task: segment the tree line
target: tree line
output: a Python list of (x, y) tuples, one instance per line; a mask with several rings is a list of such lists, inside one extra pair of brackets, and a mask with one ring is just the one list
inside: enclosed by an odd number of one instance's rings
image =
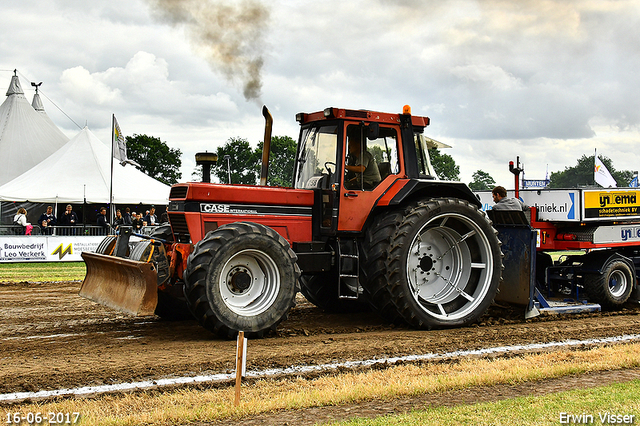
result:
[[(566, 166), (564, 170), (550, 173), (548, 188), (575, 188), (593, 186), (597, 186), (594, 180), (594, 175), (595, 155), (588, 156), (583, 154), (577, 161), (575, 166)], [(607, 157), (599, 155), (599, 157), (605, 165), (617, 183), (618, 187), (624, 187), (628, 186), (634, 177), (633, 171), (625, 170), (616, 170), (611, 159)], [(478, 170), (471, 175), (473, 180), (468, 186), (473, 190), (488, 190), (493, 188), (496, 184), (490, 174), (482, 170)]]
[[(128, 158), (136, 162), (140, 170), (152, 177), (169, 185), (178, 183), (182, 177), (180, 172), (182, 151), (171, 148), (157, 137), (135, 134), (130, 137), (126, 137)], [(256, 184), (259, 180), (262, 159), (263, 141), (254, 150), (247, 139), (232, 136), (224, 145), (217, 147), (218, 164), (210, 170), (220, 183), (245, 184)], [(269, 171), (266, 185), (275, 186), (291, 186), (296, 152), (296, 141), (288, 136), (273, 136), (271, 142)], [(594, 181), (594, 156), (581, 155), (575, 166), (567, 167), (562, 171), (552, 172), (549, 178), (549, 188), (573, 188), (597, 185)], [(460, 169), (451, 155), (441, 153), (438, 148), (430, 150), (431, 162), (438, 177), (444, 180), (456, 181), (460, 180)], [(490, 173), (479, 169), (473, 173), (469, 187), (473, 190), (490, 190), (497, 184)], [(616, 170), (610, 158), (599, 156), (620, 187), (628, 186), (634, 176), (634, 172), (627, 170)], [(201, 178), (202, 172), (200, 167), (195, 169), (191, 178)]]

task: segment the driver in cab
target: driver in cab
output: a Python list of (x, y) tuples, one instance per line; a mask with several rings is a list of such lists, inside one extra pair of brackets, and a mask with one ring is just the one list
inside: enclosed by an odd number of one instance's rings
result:
[(361, 136), (358, 132), (349, 136), (348, 147), (348, 151), (347, 160), (345, 165), (346, 175), (345, 187), (348, 189), (360, 189), (371, 190), (381, 182), (381, 176), (379, 172), (378, 166), (372, 155), (366, 150), (362, 150)]

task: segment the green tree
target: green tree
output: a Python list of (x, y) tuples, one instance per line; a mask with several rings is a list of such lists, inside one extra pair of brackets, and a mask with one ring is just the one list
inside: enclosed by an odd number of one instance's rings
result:
[[(595, 156), (589, 156), (583, 155), (577, 161), (576, 166), (571, 167), (567, 167), (562, 171), (551, 173), (549, 187), (552, 188), (574, 188), (588, 186), (597, 186), (594, 179)], [(619, 187), (627, 186), (633, 177), (633, 172), (629, 171), (616, 171), (610, 159), (603, 156), (599, 156), (617, 183)]]
[(126, 137), (127, 153), (128, 158), (138, 163), (139, 169), (148, 175), (166, 184), (171, 185), (177, 183), (181, 178), (181, 174), (179, 170), (181, 166), (181, 158), (182, 152), (178, 149), (169, 148), (167, 144), (156, 137), (135, 134), (130, 137)]
[[(257, 169), (261, 159), (251, 147), (247, 140), (239, 137), (232, 137), (222, 146), (218, 147), (217, 151), (218, 161), (216, 166), (212, 167), (211, 173), (216, 176), (221, 183), (229, 183), (229, 169), (230, 171), (232, 184), (244, 184), (255, 185), (258, 177)], [(230, 156), (228, 162), (225, 158), (226, 154)]]
[(455, 181), (459, 181), (460, 171), (459, 166), (455, 164), (455, 160), (449, 155), (440, 153), (439, 149), (434, 148), (429, 150), (429, 154), (433, 168), (438, 176), (439, 177), (444, 180)]
[[(267, 185), (288, 187), (292, 186), (293, 180), (293, 174), (297, 144), (295, 140), (288, 136), (273, 136), (271, 140), (270, 147), (269, 166), (267, 180)], [(263, 142), (260, 142), (255, 152), (257, 162), (256, 169), (258, 177), (260, 176), (263, 150)]]
[(488, 173), (481, 170), (478, 170), (472, 174), (473, 181), (469, 184), (469, 188), (473, 190), (488, 190), (492, 189), (495, 185), (495, 181)]

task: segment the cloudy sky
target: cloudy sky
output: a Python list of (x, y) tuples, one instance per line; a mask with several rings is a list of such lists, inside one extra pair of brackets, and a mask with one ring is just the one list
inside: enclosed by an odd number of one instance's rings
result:
[(266, 103), (274, 117), (274, 134), (297, 138), (296, 113), (318, 111), (330, 106), (400, 113), (402, 105), (411, 104), (414, 114), (430, 116), (432, 124), (425, 134), (454, 147), (445, 151), (460, 165), (462, 180), (468, 183), (476, 169), (484, 170), (509, 189), (514, 185), (507, 163), (519, 156), (528, 179), (544, 178), (546, 173), (574, 166), (579, 157), (597, 152), (610, 158), (617, 170), (640, 170), (640, 77), (640, 2), (623, 0), (467, 0), (451, 1), (429, 0), (308, 1), (298, 0), (108, 0), (23, 0), (1, 4), (0, 87), (8, 87), (13, 69), (17, 70), (29, 101), (34, 93), (29, 83), (42, 81), (41, 93), (47, 114), (71, 138), (86, 124), (102, 141), (110, 141), (111, 113), (115, 114), (125, 135), (146, 134), (157, 137), (183, 152), (183, 179), (190, 179), (196, 151), (212, 150), (232, 137), (243, 137), (255, 144), (263, 137), (262, 105)]

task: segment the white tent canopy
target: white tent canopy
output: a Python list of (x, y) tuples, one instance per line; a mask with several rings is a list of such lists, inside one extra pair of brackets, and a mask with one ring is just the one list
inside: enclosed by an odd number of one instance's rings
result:
[[(50, 203), (58, 202), (65, 203), (81, 203), (86, 199), (86, 203), (108, 203), (110, 190), (111, 148), (98, 139), (86, 126), (82, 131), (49, 157), (26, 172), (0, 187), (0, 201), (24, 201)], [(152, 178), (131, 165), (122, 166), (114, 160), (113, 169), (113, 204), (150, 204), (167, 205), (170, 187)]]
[(18, 77), (14, 74), (7, 92), (7, 98), (0, 106), (0, 185), (4, 184), (35, 166), (68, 142), (69, 138), (60, 131), (45, 113), (39, 96), (37, 100), (42, 111), (36, 111), (26, 99)]

